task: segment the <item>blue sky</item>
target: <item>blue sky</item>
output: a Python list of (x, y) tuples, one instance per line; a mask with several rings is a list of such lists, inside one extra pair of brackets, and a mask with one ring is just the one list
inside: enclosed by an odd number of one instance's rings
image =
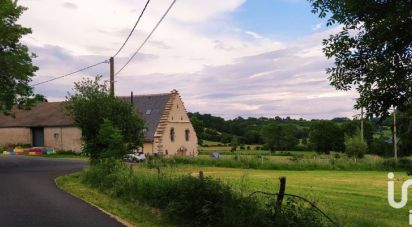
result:
[(305, 0), (254, 0), (252, 1), (247, 1), (238, 9), (233, 14), (233, 18), (240, 26), (246, 30), (250, 30), (269, 37), (277, 38), (283, 40), (297, 39), (310, 34), (314, 33), (314, 29), (317, 25), (321, 24), (322, 27), (318, 29), (319, 31), (324, 30), (324, 23), (325, 19), (318, 18), (317, 15), (311, 13), (311, 7), (309, 2)]
[[(186, 0), (178, 0), (159, 28), (135, 58), (115, 79), (116, 95), (141, 94), (162, 93), (177, 89), (183, 98), (187, 109), (193, 112), (209, 113), (227, 118), (255, 116), (272, 117), (276, 116), (311, 119), (316, 118), (351, 117), (357, 112), (353, 110), (355, 92), (336, 91), (329, 83), (325, 70), (333, 64), (333, 59), (328, 60), (322, 52), (322, 39), (338, 31), (339, 27), (325, 28), (325, 19), (320, 19), (310, 11), (310, 4), (304, 0), (210, 0), (206, 1)], [(65, 74), (106, 59), (113, 55), (122, 43), (132, 27), (145, 3), (145, 0), (113, 0), (109, 1), (89, 0), (20, 0), (19, 4), (29, 7), (19, 22), (33, 29), (33, 33), (23, 38), (24, 43), (38, 56), (33, 62), (41, 68), (33, 79), (33, 84)], [(115, 69), (120, 68), (129, 58), (151, 30), (168, 6), (171, 0), (152, 0), (135, 32), (123, 50), (115, 59)], [(108, 80), (109, 66), (105, 64), (83, 72), (34, 87), (36, 92), (46, 95), (51, 102), (64, 100), (73, 87), (73, 83), (87, 77), (102, 75), (104, 79)]]

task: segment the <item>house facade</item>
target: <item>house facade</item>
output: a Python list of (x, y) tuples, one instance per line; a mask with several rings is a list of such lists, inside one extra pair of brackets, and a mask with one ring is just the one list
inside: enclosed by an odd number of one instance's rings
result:
[[(127, 97), (119, 97), (127, 101), (132, 103), (135, 109), (146, 122), (145, 137), (144, 143), (141, 149), (146, 154), (178, 155), (189, 156), (194, 156), (198, 154), (197, 145), (197, 137), (189, 118), (183, 102), (178, 92), (175, 90), (169, 93), (148, 95), (139, 95)], [(45, 146), (54, 148), (57, 150), (69, 150), (77, 152), (81, 152), (82, 148), (81, 130), (75, 126), (72, 119), (64, 108), (64, 102), (51, 102), (38, 104), (29, 110), (16, 109), (12, 111), (14, 116), (0, 115), (0, 146), (5, 146), (19, 144), (29, 144), (40, 147)]]

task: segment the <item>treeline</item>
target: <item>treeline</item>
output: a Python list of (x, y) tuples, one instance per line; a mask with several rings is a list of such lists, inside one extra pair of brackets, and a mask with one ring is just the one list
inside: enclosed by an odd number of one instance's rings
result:
[[(245, 118), (240, 117), (230, 120), (208, 114), (202, 114), (197, 113), (189, 113), (190, 118), (199, 138), (200, 144), (205, 140), (218, 142), (224, 144), (229, 144), (233, 147), (241, 146), (245, 144), (258, 144), (260, 148), (273, 151), (278, 150), (315, 150), (319, 152), (327, 153), (331, 151), (346, 151), (352, 155), (361, 157), (365, 153), (377, 154), (383, 156), (391, 156), (393, 153), (393, 122), (391, 117), (384, 120), (375, 118), (371, 119), (364, 119), (364, 138), (362, 142), (360, 131), (361, 122), (357, 119), (341, 118), (335, 118), (331, 120), (317, 120), (293, 119), (289, 117), (283, 118), (277, 116), (273, 118), (268, 118), (264, 117), (256, 118), (251, 117)], [(399, 156), (412, 154), (412, 107), (407, 110), (402, 112), (397, 112), (397, 119), (399, 152)]]

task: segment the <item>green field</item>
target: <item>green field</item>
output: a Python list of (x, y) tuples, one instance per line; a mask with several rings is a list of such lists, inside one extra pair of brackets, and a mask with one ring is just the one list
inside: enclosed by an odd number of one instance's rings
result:
[[(201, 169), (206, 176), (211, 176), (217, 178), (230, 185), (236, 190), (241, 191), (245, 196), (256, 190), (271, 192), (278, 192), (278, 178), (281, 176), (287, 176), (287, 181), (286, 192), (303, 196), (317, 203), (318, 206), (339, 223), (344, 226), (404, 226), (408, 224), (408, 209), (404, 208), (399, 210), (393, 208), (388, 205), (387, 199), (387, 172), (371, 171), (284, 171), (258, 170), (251, 170), (227, 168), (187, 166), (181, 166), (173, 168), (166, 168), (162, 169), (162, 173), (170, 173), (189, 174), (196, 175)], [(401, 182), (408, 179), (405, 173), (395, 173), (397, 181), (396, 194), (400, 191)], [(142, 168), (137, 168), (137, 171), (155, 171)], [(401, 197), (397, 194), (397, 198)]]

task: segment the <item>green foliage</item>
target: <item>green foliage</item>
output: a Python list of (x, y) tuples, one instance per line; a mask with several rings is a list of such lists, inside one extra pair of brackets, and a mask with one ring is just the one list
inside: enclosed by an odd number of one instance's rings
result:
[[(114, 138), (109, 138), (116, 142), (116, 146), (121, 143), (117, 140), (121, 139), (126, 146), (126, 149), (129, 151), (142, 145), (144, 137), (143, 133), (144, 123), (143, 121), (131, 105), (125, 101), (110, 95), (107, 88), (106, 84), (99, 84), (101, 77), (96, 77), (95, 80), (86, 79), (75, 84), (74, 90), (74, 94), (70, 94), (66, 107), (73, 118), (76, 124), (82, 131), (82, 137), (85, 143), (85, 152), (90, 154), (90, 158), (94, 160), (100, 157), (107, 157), (107, 151), (105, 155), (100, 154), (103, 150), (107, 148), (106, 145), (99, 146), (109, 141), (103, 141), (103, 138), (98, 139), (100, 134), (107, 134), (106, 131), (116, 133), (119, 131), (121, 136)], [(123, 153), (123, 148), (118, 148), (111, 147), (114, 157), (120, 157), (117, 154)], [(103, 124), (105, 119), (111, 122)]]
[(352, 159), (342, 155), (331, 155), (327, 158), (323, 155), (319, 157), (315, 156), (311, 157), (303, 157), (300, 155), (284, 154), (281, 156), (288, 156), (287, 160), (271, 160), (270, 156), (258, 155), (242, 155), (238, 153), (235, 155), (230, 155), (230, 157), (223, 157), (218, 159), (207, 157), (199, 157), (195, 158), (191, 157), (177, 157), (160, 159), (153, 163), (146, 162), (144, 165), (151, 168), (158, 166), (170, 166), (174, 167), (178, 165), (207, 166), (232, 168), (247, 169), (272, 170), (295, 170), (299, 171), (318, 170), (329, 170), (352, 171), (404, 171), (408, 169), (403, 165), (392, 165), (392, 159), (387, 159), (365, 158), (357, 160)]
[(393, 147), (392, 143), (388, 143), (383, 137), (378, 137), (380, 138), (374, 138), (370, 147), (369, 148), (369, 152), (373, 154), (375, 154), (386, 157), (391, 156), (393, 156)]
[(335, 123), (328, 121), (319, 121), (311, 125), (309, 137), (310, 143), (313, 148), (318, 152), (328, 153), (331, 151), (344, 151), (344, 134), (342, 130)]
[(351, 136), (347, 136), (347, 138), (345, 142), (345, 150), (346, 154), (350, 157), (363, 158), (366, 153), (368, 149), (368, 146), (366, 142), (364, 141), (362, 141), (359, 130), (358, 129), (358, 133), (357, 133), (350, 137)]
[(412, 154), (412, 104), (411, 104), (397, 112), (397, 125), (399, 141), (399, 155), (403, 156), (407, 156)]
[(412, 5), (410, 0), (383, 1), (369, 0), (360, 1), (356, 0), (309, 0), (313, 8), (312, 12), (322, 17), (330, 16), (327, 25), (338, 23), (343, 25), (342, 31), (324, 40), (324, 52), (327, 57), (335, 59), (335, 66), (326, 70), (332, 85), (341, 90), (349, 90), (354, 86), (361, 96), (357, 101), (357, 107), (365, 107), (369, 115), (388, 116), (388, 110), (392, 107), (402, 107), (412, 102), (412, 34), (412, 19), (411, 15)]
[[(352, 137), (357, 134), (358, 134), (360, 130), (361, 124), (360, 120), (356, 119), (354, 120), (347, 120), (343, 122), (341, 126), (343, 131), (346, 136)], [(372, 143), (373, 139), (373, 130), (372, 125), (368, 119), (364, 119), (364, 138), (368, 145), (369, 147)]]
[(325, 220), (314, 210), (306, 207), (295, 201), (288, 201), (279, 210), (271, 198), (267, 206), (263, 206), (253, 197), (245, 197), (234, 191), (228, 186), (219, 181), (209, 177), (195, 177), (184, 175), (160, 175), (130, 171), (121, 161), (103, 161), (82, 173), (82, 181), (112, 196), (129, 201), (136, 201), (160, 209), (171, 221), (181, 226), (304, 226), (326, 226)]
[(292, 150), (298, 145), (299, 141), (295, 136), (296, 130), (297, 132), (296, 126), (290, 124), (284, 125), (274, 123), (263, 127), (262, 130), (262, 136), (264, 141), (267, 146), (271, 151), (278, 150)]
[(86, 150), (95, 151), (99, 151), (94, 158), (100, 159), (109, 158), (121, 159), (124, 155), (128, 153), (127, 147), (125, 146), (123, 137), (120, 130), (114, 127), (112, 122), (110, 120), (104, 119), (103, 123), (100, 126), (96, 140), (86, 143)]
[(11, 0), (1, 0), (0, 3), (0, 79), (0, 112), (6, 113), (11, 110), (12, 106), (19, 103), (24, 104), (26, 99), (33, 95), (32, 88), (28, 85), (34, 75), (34, 72), (38, 70), (38, 68), (32, 64), (32, 60), (35, 56), (34, 54), (30, 54), (28, 48), (20, 42), (22, 36), (31, 33), (31, 29), (22, 26), (16, 23), (23, 12), (26, 8), (14, 5)]

